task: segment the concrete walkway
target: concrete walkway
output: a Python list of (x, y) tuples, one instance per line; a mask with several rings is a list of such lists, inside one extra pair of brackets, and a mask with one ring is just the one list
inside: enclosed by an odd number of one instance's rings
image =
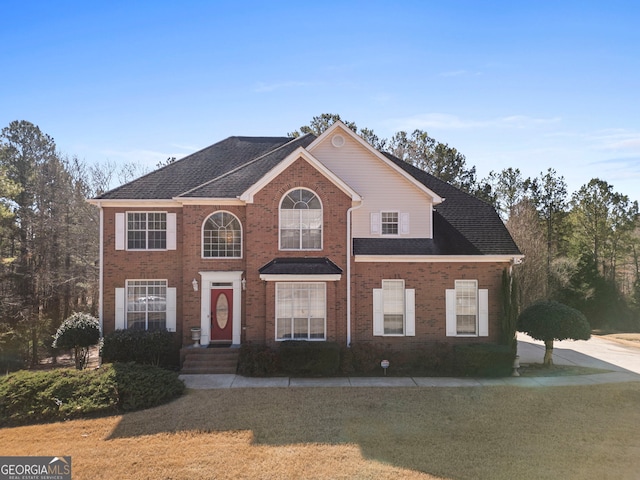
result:
[[(314, 378), (279, 377), (257, 378), (228, 374), (203, 374), (181, 375), (180, 377), (189, 389), (263, 388), (268, 387), (285, 388), (308, 387), (472, 387), (507, 385), (525, 387), (592, 385), (596, 384), (640, 381), (640, 349), (618, 345), (613, 342), (594, 337), (588, 341), (572, 341), (556, 342), (554, 350), (554, 363), (561, 365), (574, 365), (608, 370), (608, 372), (588, 375), (547, 377), (512, 377), (492, 379), (433, 377), (349, 377)], [(518, 333), (518, 352), (521, 364), (534, 363), (542, 363), (544, 355), (544, 344)]]

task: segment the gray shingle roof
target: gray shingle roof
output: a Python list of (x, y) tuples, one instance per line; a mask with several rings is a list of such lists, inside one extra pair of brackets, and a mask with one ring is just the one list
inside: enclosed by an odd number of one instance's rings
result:
[[(287, 137), (230, 137), (135, 180), (103, 194), (95, 199), (136, 200), (159, 200), (179, 197), (188, 198), (236, 198), (244, 192), (297, 148), (308, 146), (316, 137), (311, 134), (294, 139)], [(419, 169), (383, 151), (388, 159), (445, 200), (434, 208), (434, 239), (354, 239), (354, 254), (441, 255), (518, 255), (520, 252), (494, 207)]]
[(101, 195), (96, 199), (121, 199), (126, 200), (149, 199), (170, 199), (192, 190), (208, 181), (222, 176), (294, 140), (288, 137), (237, 137), (233, 136), (150, 173), (144, 176)]
[(259, 269), (260, 274), (267, 274), (271, 275), (275, 274), (292, 275), (333, 275), (342, 273), (342, 269), (326, 257), (314, 258), (306, 258), (288, 257), (286, 258), (277, 258), (271, 261)]
[(239, 196), (255, 183), (259, 179), (265, 175), (291, 153), (300, 147), (306, 147), (316, 138), (312, 135), (305, 135), (305, 136), (292, 140), (280, 146), (257, 158), (252, 159), (238, 168), (231, 170), (224, 174), (190, 191), (184, 193), (181, 197), (212, 198), (231, 198)]
[[(435, 207), (436, 211), (447, 224), (454, 230), (458, 232), (476, 248), (480, 254), (491, 255), (520, 255), (519, 250), (498, 214), (493, 206), (407, 163), (388, 153), (383, 152), (386, 157), (428, 188), (446, 200)], [(434, 236), (436, 229), (434, 217)]]
[(420, 238), (353, 238), (353, 251), (355, 255), (477, 255), (482, 253), (459, 232), (452, 227), (438, 212), (434, 212), (434, 239)]

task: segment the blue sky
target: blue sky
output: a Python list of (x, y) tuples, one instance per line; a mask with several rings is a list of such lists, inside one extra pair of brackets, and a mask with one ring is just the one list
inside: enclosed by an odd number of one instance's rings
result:
[(520, 168), (526, 176), (535, 176), (551, 167), (564, 176), (572, 192), (596, 176), (610, 182), (616, 191), (640, 200), (640, 1), (369, 1), (278, 2), (274, 1), (146, 2), (3, 1), (0, 35), (0, 127), (7, 126), (13, 120), (29, 120), (54, 137), (61, 152), (93, 162), (139, 162), (149, 167), (170, 156), (181, 157), (232, 135), (286, 135), (322, 113), (339, 113), (342, 118), (371, 129), (380, 137), (389, 137), (399, 130), (424, 129), (433, 137), (458, 149), (477, 170), (480, 178), (507, 167)]

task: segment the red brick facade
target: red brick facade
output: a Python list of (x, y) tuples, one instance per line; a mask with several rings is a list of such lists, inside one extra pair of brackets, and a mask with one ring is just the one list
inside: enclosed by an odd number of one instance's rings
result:
[[(105, 335), (115, 329), (115, 289), (124, 287), (127, 279), (167, 279), (169, 287), (175, 287), (177, 292), (176, 327), (184, 345), (191, 345), (190, 327), (201, 327), (202, 292), (193, 290), (192, 282), (195, 278), (203, 289), (200, 272), (241, 272), (246, 286), (241, 292), (241, 324), (240, 341), (272, 345), (276, 343), (275, 296), (276, 282), (261, 280), (258, 270), (275, 258), (292, 257), (325, 257), (343, 270), (339, 280), (326, 282), (326, 339), (345, 345), (347, 341), (347, 213), (352, 204), (351, 197), (304, 159), (298, 159), (255, 194), (252, 204), (197, 204), (186, 202), (177, 208), (149, 207), (121, 208), (103, 207), (103, 292), (102, 315)], [(367, 342), (387, 345), (400, 350), (421, 344), (448, 341), (496, 341), (498, 335), (499, 297), (502, 272), (510, 263), (461, 262), (366, 263), (351, 259), (351, 326), (352, 342)], [(279, 204), (284, 195), (295, 187), (312, 190), (321, 201), (323, 210), (322, 249), (310, 251), (284, 251), (279, 249)], [(115, 214), (127, 211), (162, 211), (177, 214), (177, 241), (175, 250), (161, 251), (137, 251), (115, 250)], [(454, 280), (477, 279), (479, 288), (489, 290), (489, 336), (481, 338), (452, 338), (445, 335), (445, 290), (454, 288)], [(382, 279), (404, 279), (406, 288), (415, 289), (416, 335), (411, 337), (373, 336), (373, 289), (380, 288)], [(205, 219), (219, 210), (230, 212), (238, 218), (242, 227), (242, 259), (211, 259), (202, 257), (202, 230)]]

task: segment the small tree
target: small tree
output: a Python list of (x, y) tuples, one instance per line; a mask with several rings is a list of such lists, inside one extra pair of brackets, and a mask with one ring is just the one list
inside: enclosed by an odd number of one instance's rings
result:
[(98, 343), (100, 336), (99, 324), (98, 319), (90, 315), (83, 313), (75, 313), (65, 320), (60, 326), (54, 336), (53, 348), (68, 349), (73, 349), (76, 369), (81, 370), (85, 367), (88, 359), (89, 347)]
[(587, 340), (591, 337), (590, 326), (584, 314), (573, 308), (555, 301), (547, 300), (535, 303), (524, 310), (518, 318), (518, 330), (526, 333), (535, 339), (545, 342), (545, 353), (543, 365), (548, 367), (553, 364), (553, 340), (563, 340), (567, 339), (580, 340)]

